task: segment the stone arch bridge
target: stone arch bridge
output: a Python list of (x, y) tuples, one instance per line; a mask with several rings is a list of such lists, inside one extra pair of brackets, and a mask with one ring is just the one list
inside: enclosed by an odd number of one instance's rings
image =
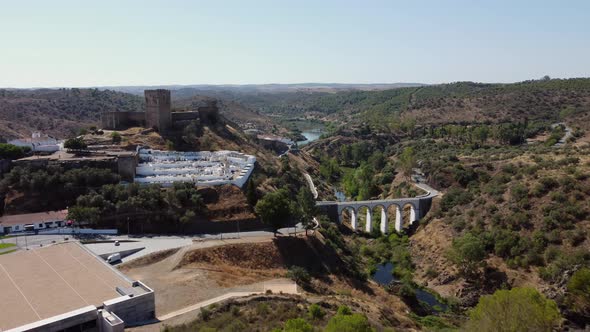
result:
[(432, 198), (437, 195), (430, 192), (424, 195), (416, 197), (408, 198), (345, 202), (333, 201), (318, 201), (316, 205), (322, 210), (333, 220), (342, 223), (342, 211), (349, 210), (351, 217), (351, 225), (354, 231), (358, 229), (358, 217), (361, 208), (367, 208), (366, 217), (365, 232), (371, 232), (373, 225), (373, 210), (380, 207), (381, 219), (380, 229), (383, 234), (388, 234), (389, 225), (387, 212), (390, 207), (395, 207), (395, 214), (394, 227), (397, 232), (401, 232), (403, 224), (402, 215), (404, 207), (410, 206), (410, 225), (422, 218), (427, 213), (431, 206)]

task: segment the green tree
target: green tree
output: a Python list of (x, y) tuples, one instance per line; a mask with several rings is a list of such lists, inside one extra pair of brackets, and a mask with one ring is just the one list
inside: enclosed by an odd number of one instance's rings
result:
[(414, 149), (411, 147), (406, 147), (402, 152), (399, 158), (400, 166), (404, 174), (409, 177), (412, 173), (412, 169), (414, 168), (416, 162)]
[(298, 266), (292, 266), (287, 273), (287, 277), (299, 284), (307, 283), (310, 281), (311, 277), (309, 273), (305, 268)]
[(280, 190), (267, 194), (256, 203), (255, 210), (256, 214), (261, 218), (262, 222), (270, 226), (276, 235), (277, 230), (287, 223), (290, 219), (295, 209), (292, 203), (287, 190), (285, 189), (280, 189)]
[(314, 330), (313, 329), (312, 325), (308, 323), (305, 319), (301, 318), (293, 318), (295, 319), (290, 319), (286, 321), (283, 331), (286, 332), (311, 332)]
[(479, 302), (476, 307), (470, 311), (469, 320), (464, 327), (464, 331), (492, 332), (501, 331), (514, 331), (533, 332), (552, 331), (559, 324), (561, 317), (559, 311), (555, 302), (547, 299), (535, 289), (529, 288), (514, 288), (510, 290), (498, 290), (492, 295), (481, 296)]
[(251, 206), (255, 206), (257, 202), (258, 199), (256, 191), (256, 186), (253, 179), (249, 179), (246, 189), (246, 197), (248, 202)]
[(87, 148), (87, 145), (82, 138), (70, 138), (72, 139), (67, 139), (64, 143), (64, 147), (67, 149), (78, 150), (82, 150)]
[(11, 144), (1, 143), (0, 144), (0, 159), (11, 159), (9, 160), (22, 158), (27, 153), (31, 150), (30, 147), (19, 147)]
[(590, 268), (581, 268), (573, 274), (568, 282), (567, 287), (569, 294), (568, 299), (569, 305), (577, 312), (583, 313), (586, 315), (590, 315)]
[(448, 257), (455, 263), (464, 277), (468, 278), (477, 277), (479, 274), (479, 269), (485, 264), (484, 260), (486, 256), (485, 246), (481, 240), (470, 232), (459, 238), (454, 240)]
[(298, 207), (300, 210), (301, 221), (304, 226), (306, 230), (306, 236), (308, 229), (312, 228), (314, 224), (312, 219), (313, 219), (316, 213), (316, 202), (311, 191), (308, 186), (304, 186), (297, 194), (297, 199)]

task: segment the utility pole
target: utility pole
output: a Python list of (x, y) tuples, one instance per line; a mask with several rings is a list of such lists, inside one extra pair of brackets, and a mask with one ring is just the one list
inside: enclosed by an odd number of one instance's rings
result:
[(239, 218), (237, 221), (237, 228), (238, 234), (238, 238), (240, 238), (240, 231), (239, 222)]

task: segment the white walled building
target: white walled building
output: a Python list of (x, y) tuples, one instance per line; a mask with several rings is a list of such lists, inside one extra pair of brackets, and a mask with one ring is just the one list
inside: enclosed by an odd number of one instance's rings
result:
[(140, 161), (136, 169), (136, 176), (133, 182), (142, 183), (151, 183), (169, 185), (175, 182), (193, 182), (200, 185), (211, 185), (234, 184), (240, 188), (244, 185), (253, 171), (256, 157), (233, 151), (209, 151), (187, 152), (165, 151), (146, 149), (138, 149), (139, 161)]
[(25, 231), (25, 226), (31, 227), (35, 230), (42, 230), (52, 228), (60, 227), (65, 225), (67, 216), (68, 210), (63, 210), (59, 211), (51, 211), (36, 213), (13, 215), (7, 215), (0, 217), (0, 234), (6, 234), (14, 232), (20, 232)]
[(30, 138), (15, 139), (7, 142), (10, 144), (21, 147), (29, 147), (34, 152), (52, 152), (59, 151), (61, 142), (54, 138), (46, 135), (42, 135), (38, 132), (33, 132)]

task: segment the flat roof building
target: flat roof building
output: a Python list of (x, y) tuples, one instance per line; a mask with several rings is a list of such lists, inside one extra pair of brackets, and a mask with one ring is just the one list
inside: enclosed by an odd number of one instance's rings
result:
[(125, 324), (135, 324), (155, 318), (155, 307), (153, 291), (139, 281), (132, 281), (77, 242), (69, 242), (41, 248), (4, 255), (0, 255), (0, 280), (4, 280), (0, 294), (0, 331), (58, 331), (74, 327), (77, 331), (103, 331), (108, 324), (108, 331), (122, 331)]
[(0, 234), (6, 234), (14, 232), (20, 232), (25, 230), (25, 226), (33, 226), (33, 230), (38, 230), (59, 227), (64, 225), (67, 217), (68, 210), (61, 210), (59, 211), (50, 211), (35, 213), (12, 215), (7, 215), (0, 217)]

